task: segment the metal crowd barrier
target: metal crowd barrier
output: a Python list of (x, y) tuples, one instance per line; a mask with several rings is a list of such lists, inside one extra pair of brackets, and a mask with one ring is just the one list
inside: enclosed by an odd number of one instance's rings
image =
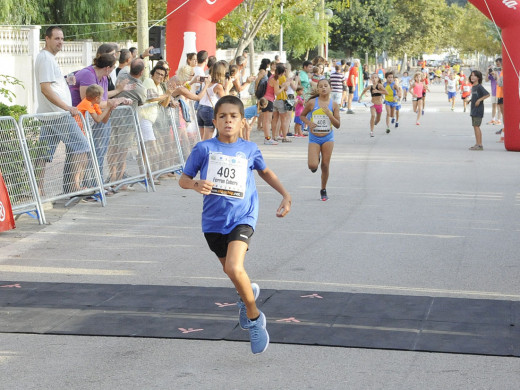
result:
[[(180, 106), (177, 108), (172, 109), (172, 121), (176, 124), (179, 140), (180, 148), (182, 152), (183, 160), (185, 162), (190, 154), (195, 144), (201, 140), (200, 133), (198, 128), (195, 109), (193, 104), (191, 102), (187, 104), (188, 110), (189, 118), (184, 117)], [(189, 119), (189, 121), (185, 120)]]
[(87, 120), (94, 144), (104, 188), (112, 187), (117, 190), (127, 186), (132, 187), (137, 183), (142, 183), (148, 193), (150, 188), (155, 192), (155, 186), (147, 180), (151, 176), (146, 150), (142, 150), (142, 136), (135, 111), (132, 106), (119, 106), (111, 112), (109, 121), (105, 124), (97, 124), (87, 112)]
[(14, 214), (18, 216), (23, 213), (25, 213), (38, 220), (40, 224), (45, 224), (45, 217), (42, 211), (42, 206), (39, 199), (32, 167), (28, 158), (26, 158), (22, 135), (14, 118), (10, 117), (0, 117), (0, 169), (6, 185)]
[(0, 117), (0, 166), (15, 214), (28, 213), (42, 224), (46, 223), (42, 204), (48, 202), (84, 196), (93, 196), (101, 201), (102, 206), (106, 205), (105, 188), (113, 186), (117, 189), (125, 185), (131, 186), (142, 182), (147, 191), (155, 189), (153, 178), (169, 172), (180, 172), (193, 147), (200, 139), (193, 102), (187, 104), (188, 114), (182, 116), (180, 108), (163, 107), (156, 103), (147, 104), (135, 110), (132, 106), (120, 106), (113, 110), (107, 124), (97, 124), (87, 112), (85, 119), (81, 114), (73, 118), (68, 112), (22, 115), (17, 123), (12, 117)]
[(147, 154), (153, 178), (157, 178), (163, 174), (176, 171), (178, 172), (182, 171), (184, 160), (183, 155), (180, 151), (181, 149), (175, 120), (172, 119), (171, 108), (166, 108), (156, 103), (149, 103), (138, 107), (137, 112), (138, 112), (139, 124), (143, 136), (144, 148)]
[(92, 138), (82, 115), (72, 116), (67, 112), (27, 115), (21, 116), (19, 120), (20, 133), (23, 138), (23, 143), (27, 146), (26, 157), (33, 169), (37, 189), (41, 203), (51, 202), (78, 196), (96, 195), (105, 206), (105, 198)]

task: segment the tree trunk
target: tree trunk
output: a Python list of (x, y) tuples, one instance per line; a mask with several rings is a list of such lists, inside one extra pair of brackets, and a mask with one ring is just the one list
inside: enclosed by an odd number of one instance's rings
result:
[(273, 7), (273, 0), (271, 0), (269, 5), (267, 9), (262, 12), (255, 21), (251, 23), (247, 20), (244, 27), (243, 34), (239, 40), (235, 56), (235, 58), (242, 53), (244, 49), (248, 46), (253, 39), (254, 39), (262, 25), (266, 19)]
[(255, 74), (254, 60), (255, 58), (254, 44), (254, 40), (252, 40), (249, 45), (249, 56), (250, 74), (253, 75)]

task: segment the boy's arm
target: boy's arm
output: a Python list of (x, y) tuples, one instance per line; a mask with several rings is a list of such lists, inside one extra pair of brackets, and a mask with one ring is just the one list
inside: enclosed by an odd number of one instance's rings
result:
[(283, 198), (278, 208), (276, 213), (277, 217), (283, 217), (290, 211), (291, 205), (291, 198), (290, 194), (286, 191), (281, 182), (274, 172), (270, 168), (266, 168), (262, 171), (258, 171), (259, 176), (269, 185), (283, 196)]
[(195, 191), (204, 195), (209, 195), (214, 184), (210, 181), (206, 180), (194, 180), (193, 177), (186, 175), (184, 172), (179, 180), (179, 184), (181, 188), (186, 189), (191, 189)]

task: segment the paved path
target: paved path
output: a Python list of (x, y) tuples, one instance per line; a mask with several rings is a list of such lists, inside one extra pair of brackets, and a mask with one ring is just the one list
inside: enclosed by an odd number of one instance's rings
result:
[[(355, 115), (342, 114), (342, 128), (337, 132), (328, 190), (330, 201), (319, 202), (319, 173), (313, 174), (306, 168), (307, 140), (296, 139), (290, 144), (260, 147), (269, 166), (276, 172), (293, 195), (293, 210), (285, 220), (274, 217), (281, 197), (258, 180), (261, 205), (260, 220), (246, 261), (251, 278), (265, 288), (379, 293), (520, 300), (518, 241), (520, 236), (520, 189), (518, 177), (518, 153), (506, 152), (502, 144), (498, 144), (494, 126), (483, 126), (484, 152), (467, 151), (474, 141), (470, 118), (459, 107), (452, 113), (440, 87), (434, 87), (420, 128), (405, 102), (400, 127), (387, 135), (380, 124), (374, 139), (368, 136), (368, 109), (357, 106)], [(251, 356), (248, 343), (147, 339), (0, 334), (0, 373), (2, 389), (131, 389), (237, 389), (242, 388), (261, 389), (346, 389), (516, 389), (520, 380), (520, 359), (509, 358), (283, 345), (274, 344), (261, 356)], [(17, 231), (0, 234), (0, 273), (3, 280), (86, 283), (119, 283), (231, 287), (200, 233), (201, 199), (197, 194), (179, 189), (175, 180), (165, 179), (155, 193), (133, 192), (120, 193), (109, 199), (106, 208), (83, 202), (67, 211), (57, 207), (49, 214), (50, 226), (40, 227), (26, 217), (19, 218)], [(254, 132), (253, 139), (261, 142), (260, 132)]]

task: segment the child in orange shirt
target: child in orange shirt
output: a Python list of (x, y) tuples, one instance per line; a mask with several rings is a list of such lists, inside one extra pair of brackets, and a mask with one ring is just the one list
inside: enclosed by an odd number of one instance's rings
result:
[(80, 112), (85, 116), (85, 113), (88, 111), (90, 115), (96, 123), (102, 122), (107, 123), (111, 112), (113, 108), (113, 104), (108, 101), (106, 110), (101, 110), (99, 105), (101, 101), (104, 91), (102, 87), (96, 84), (92, 84), (87, 88), (86, 92), (86, 96), (80, 103), (77, 107)]
[(467, 77), (463, 77), (465, 78), (461, 78), (461, 84), (460, 86), (461, 96), (463, 103), (464, 108), (464, 112), (466, 112), (467, 105), (471, 98), (471, 93), (472, 85), (469, 81)]

